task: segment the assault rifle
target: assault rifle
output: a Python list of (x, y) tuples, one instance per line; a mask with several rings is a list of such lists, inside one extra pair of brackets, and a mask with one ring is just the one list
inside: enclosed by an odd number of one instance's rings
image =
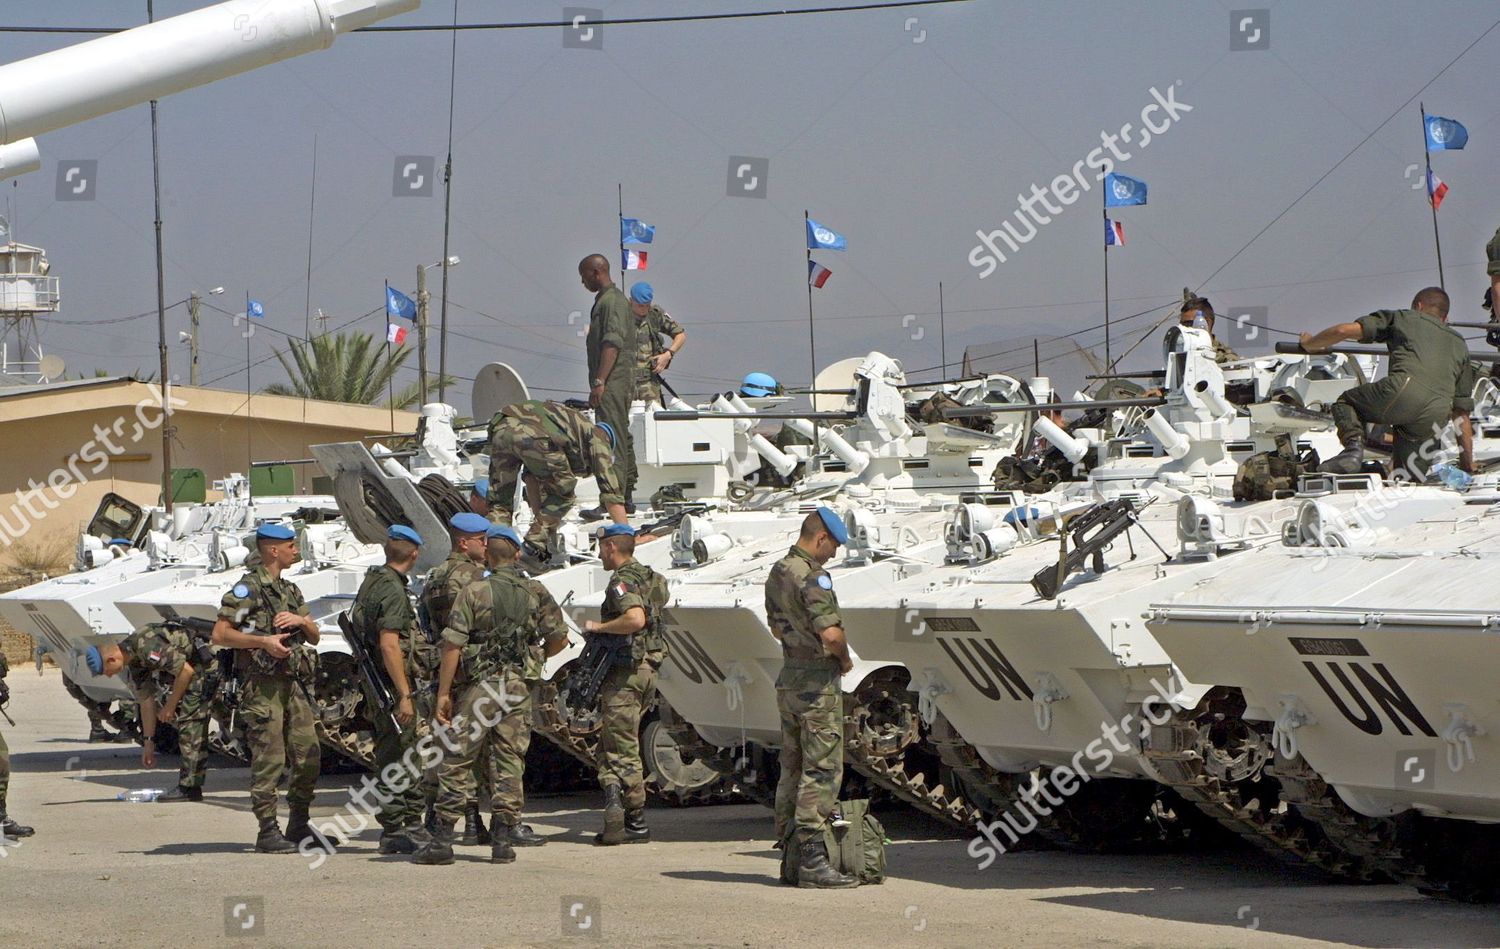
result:
[[(1103, 554), (1120, 535), (1124, 534), (1130, 547), (1130, 561), (1137, 557), (1127, 534), (1130, 527), (1140, 527), (1137, 509), (1129, 497), (1099, 503), (1073, 518), (1059, 535), (1061, 546), (1057, 566), (1045, 568), (1034, 575), (1030, 582), (1040, 597), (1050, 600), (1055, 598), (1068, 577), (1090, 565), (1097, 575), (1106, 569)], [(1141, 527), (1153, 545), (1170, 561), (1172, 557)], [(1068, 551), (1068, 540), (1071, 535), (1074, 549)]]
[(564, 703), (571, 710), (578, 713), (586, 712), (596, 705), (600, 690), (612, 667), (630, 665), (633, 636), (599, 633), (588, 635), (584, 649), (576, 661), (575, 669), (569, 674), (563, 696)]
[(381, 718), (388, 718), (396, 733), (401, 733), (402, 727), (395, 713), (397, 703), (363, 637), (354, 630), (346, 610), (338, 614), (337, 622), (360, 670), (361, 676), (374, 700)]

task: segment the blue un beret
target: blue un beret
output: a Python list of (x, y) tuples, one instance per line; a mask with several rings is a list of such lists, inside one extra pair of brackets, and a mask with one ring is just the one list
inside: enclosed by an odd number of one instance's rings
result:
[(830, 508), (826, 506), (820, 506), (816, 511), (829, 533), (840, 546), (846, 545), (849, 537), (842, 517)]
[(115, 537), (108, 542), (109, 547), (118, 545), (123, 546), (131, 546), (131, 541), (125, 538)]
[(649, 283), (643, 281), (634, 284), (631, 288), (629, 294), (631, 300), (635, 303), (644, 305), (652, 303), (654, 296), (654, 291), (652, 287)]
[(489, 521), (481, 515), (470, 512), (463, 512), (454, 515), (449, 522), (449, 526), (456, 531), (469, 534), (485, 534), (490, 526)]
[(628, 524), (622, 524), (612, 523), (602, 528), (599, 535), (605, 537), (622, 536), (636, 536), (638, 532), (634, 527)]
[(519, 549), (523, 546), (521, 538), (509, 525), (497, 524), (492, 524), (487, 527), (486, 534), (486, 538), (494, 538), (498, 537), (508, 540)]
[(293, 540), (297, 536), (291, 528), (279, 523), (266, 523), (260, 525), (256, 531), (256, 538), (280, 541)]
[(103, 672), (103, 665), (102, 654), (96, 646), (90, 645), (84, 653), (87, 666), (92, 674), (100, 676)]
[(489, 483), (487, 478), (476, 478), (472, 487), (472, 493), (482, 498), (487, 498), (489, 490)]
[(401, 525), (391, 525), (388, 530), (388, 538), (395, 540), (405, 540), (417, 545), (421, 546), (423, 542), (419, 534), (413, 529), (407, 526)]

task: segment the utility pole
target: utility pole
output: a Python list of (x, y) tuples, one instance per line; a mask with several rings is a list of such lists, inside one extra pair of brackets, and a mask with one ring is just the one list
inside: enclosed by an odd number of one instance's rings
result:
[(417, 321), (420, 405), (427, 404), (427, 371), (426, 348), (428, 321), (429, 295), (426, 289), (426, 267), (419, 265), (417, 269)]
[(190, 295), (189, 303), (190, 323), (190, 385), (195, 387), (199, 385), (199, 335), (201, 297), (198, 292), (194, 291)]

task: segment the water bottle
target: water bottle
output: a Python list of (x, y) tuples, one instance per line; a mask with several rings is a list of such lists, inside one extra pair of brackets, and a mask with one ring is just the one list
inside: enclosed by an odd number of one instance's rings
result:
[(1473, 484), (1473, 477), (1456, 466), (1447, 463), (1434, 466), (1433, 472), (1437, 474), (1444, 484), (1457, 491), (1464, 491)]
[(1192, 326), (1199, 329), (1208, 330), (1208, 324), (1202, 310), (1200, 309), (1194, 311), (1194, 317), (1192, 322)]
[(136, 803), (153, 802), (166, 791), (162, 788), (144, 788), (142, 789), (134, 789), (120, 792), (117, 796), (117, 800)]

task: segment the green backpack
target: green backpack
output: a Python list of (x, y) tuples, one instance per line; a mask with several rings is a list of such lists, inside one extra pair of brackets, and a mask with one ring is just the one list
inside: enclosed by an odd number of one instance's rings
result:
[[(839, 801), (838, 805), (846, 824), (836, 827), (830, 822), (824, 829), (825, 842), (832, 868), (857, 877), (862, 884), (881, 884), (885, 878), (885, 833), (882, 823), (869, 811), (869, 799)], [(800, 862), (800, 846), (794, 824), (788, 828), (782, 842), (781, 881), (796, 886)]]

